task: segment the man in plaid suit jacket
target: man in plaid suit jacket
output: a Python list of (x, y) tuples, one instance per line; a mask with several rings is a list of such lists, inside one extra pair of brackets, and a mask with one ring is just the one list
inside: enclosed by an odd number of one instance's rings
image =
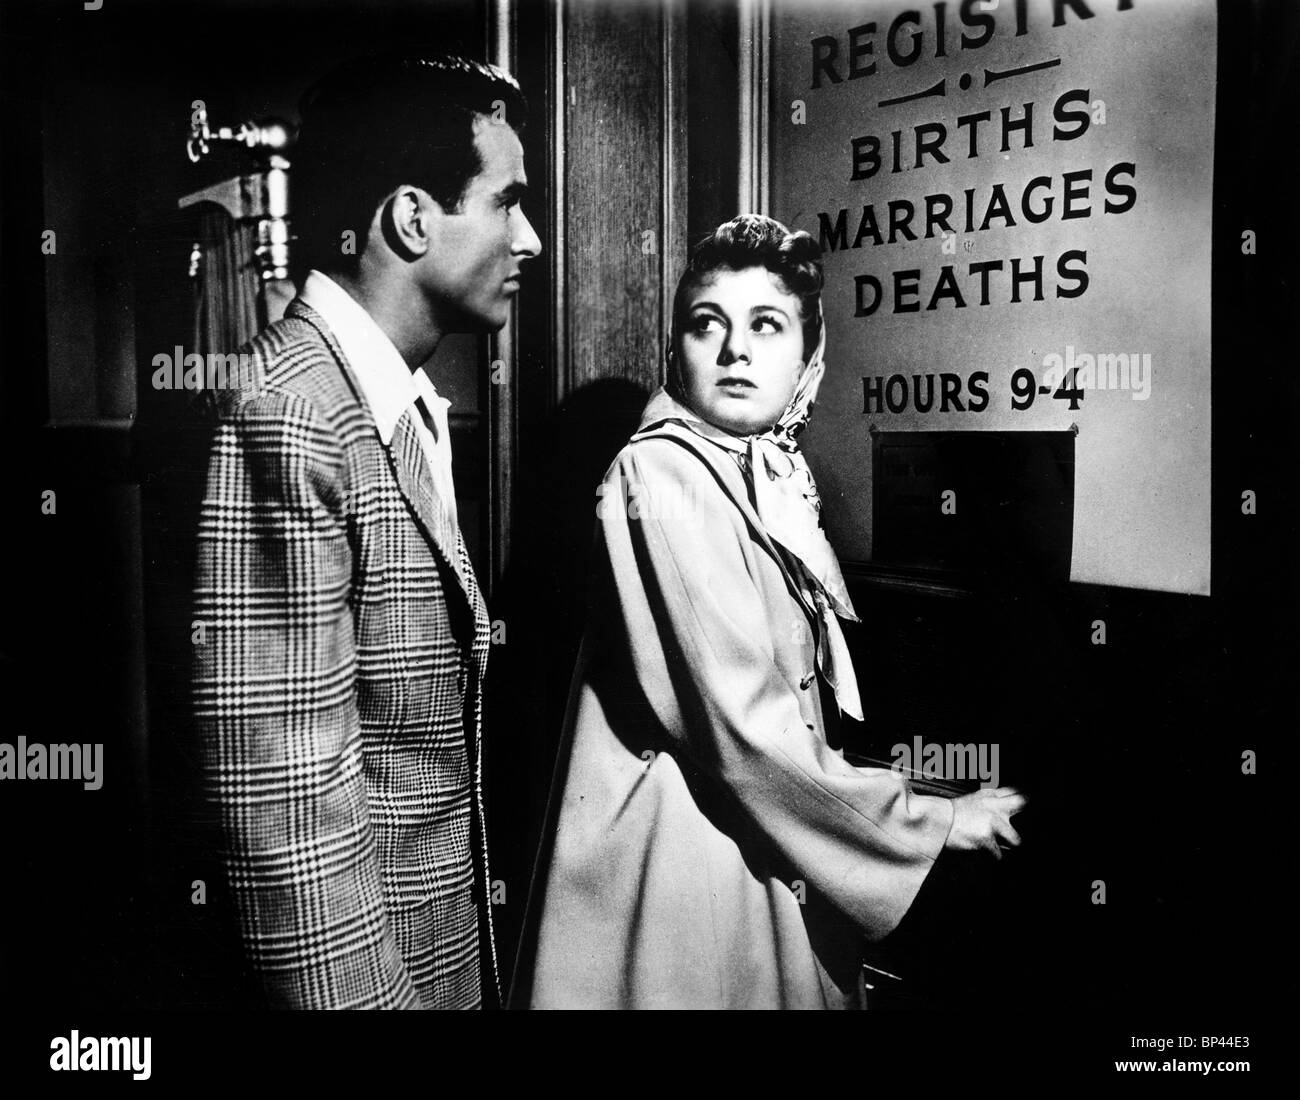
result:
[[(488, 618), (456, 518), (445, 405), (421, 369), (446, 331), (493, 331), (505, 322), (522, 263), (541, 247), (518, 202), (526, 181), (518, 136), (524, 102), (513, 79), (494, 68), (454, 58), (354, 62), (328, 77), (303, 98), (301, 134), (294, 161), (296, 229), (312, 269), (287, 313), (248, 346), (250, 369), (217, 399), (219, 418), (199, 524), (196, 618), (205, 625), (206, 643), (198, 647), (192, 685), (203, 768), (222, 833), (221, 855), (245, 953), (271, 1005), (285, 1007), (472, 1008), (500, 1002), (500, 983), (491, 926), (481, 767), (482, 690), (489, 643)], [(339, 248), (352, 232), (356, 253)]]

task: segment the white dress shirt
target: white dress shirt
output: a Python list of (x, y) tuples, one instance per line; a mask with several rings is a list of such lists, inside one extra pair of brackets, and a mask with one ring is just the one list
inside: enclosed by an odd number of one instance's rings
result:
[[(310, 270), (298, 296), (322, 317), (337, 340), (360, 385), (384, 444), (390, 444), (398, 422), (408, 409), (429, 466), (436, 492), (443, 502), (454, 526), (457, 520), (448, 414), (450, 401), (440, 396), (423, 369), (411, 370), (395, 346), (371, 316), (346, 290), (320, 271)], [(417, 397), (422, 397), (435, 425), (432, 433), (415, 404)]]

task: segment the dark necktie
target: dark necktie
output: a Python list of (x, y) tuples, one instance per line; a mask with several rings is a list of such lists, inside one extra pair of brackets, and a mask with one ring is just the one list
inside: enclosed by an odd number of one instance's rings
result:
[(422, 396), (417, 396), (414, 403), (418, 412), (429, 431), (435, 442), (439, 442), (439, 430)]

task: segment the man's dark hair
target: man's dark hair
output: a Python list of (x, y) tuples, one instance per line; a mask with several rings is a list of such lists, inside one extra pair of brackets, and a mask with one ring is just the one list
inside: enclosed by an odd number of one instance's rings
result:
[[(300, 127), (291, 167), (292, 223), (295, 235), (294, 266), (303, 274), (309, 267), (355, 272), (376, 206), (401, 183), (423, 187), (444, 209), (458, 210), (468, 184), (483, 168), (473, 138), (475, 117), (482, 115), (522, 129), (527, 106), (515, 78), (494, 66), (456, 56), (385, 56), (360, 58), (340, 66), (312, 86), (299, 101)], [(355, 253), (343, 252), (344, 232), (355, 232)]]

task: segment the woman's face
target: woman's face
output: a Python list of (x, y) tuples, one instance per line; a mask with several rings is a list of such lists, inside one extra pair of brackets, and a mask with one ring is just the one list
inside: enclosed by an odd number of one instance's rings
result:
[(736, 271), (723, 269), (711, 273), (689, 291), (683, 306), (683, 319), (677, 350), (685, 402), (702, 419), (733, 434), (745, 436), (769, 430), (787, 408), (804, 367), (802, 324), (799, 315), (799, 302), (768, 269), (758, 266)]

